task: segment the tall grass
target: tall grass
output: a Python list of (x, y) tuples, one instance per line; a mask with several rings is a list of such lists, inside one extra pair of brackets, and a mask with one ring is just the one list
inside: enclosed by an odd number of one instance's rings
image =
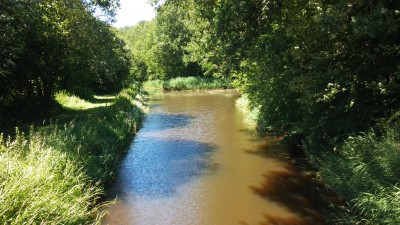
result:
[(353, 137), (349, 137), (343, 145), (337, 149), (337, 153), (326, 153), (318, 156), (314, 155), (314, 160), (318, 161), (322, 176), (328, 186), (337, 191), (344, 199), (349, 201), (351, 208), (349, 212), (336, 217), (340, 224), (388, 224), (392, 225), (399, 224), (400, 218), (400, 189), (399, 185), (400, 177), (400, 123), (396, 123), (391, 125), (387, 125), (384, 130), (383, 135), (376, 135), (374, 131)]
[(102, 215), (99, 211), (99, 198), (103, 194), (104, 186), (115, 177), (115, 171), (130, 142), (132, 137), (139, 127), (142, 117), (144, 108), (136, 87), (133, 86), (117, 95), (113, 105), (87, 109), (87, 113), (81, 113), (72, 121), (66, 124), (53, 123), (47, 126), (38, 128), (31, 128), (28, 134), (17, 131), (15, 137), (0, 138), (0, 224), (98, 224)]
[(160, 80), (153, 80), (144, 82), (143, 87), (146, 89), (162, 89), (168, 91), (191, 90), (202, 90), (223, 89), (232, 88), (231, 80), (221, 78), (219, 79), (215, 78), (193, 77), (179, 77), (168, 80), (164, 81)]
[(252, 107), (248, 98), (246, 95), (242, 95), (241, 97), (236, 100), (235, 104), (238, 109), (243, 113), (244, 117), (244, 122), (249, 126), (253, 128), (256, 128), (258, 123), (259, 111), (259, 107)]
[(158, 80), (150, 80), (143, 82), (143, 85), (142, 83), (144, 89), (146, 90), (151, 89), (163, 90), (163, 88), (165, 81), (160, 80), (156, 79)]
[(96, 207), (92, 207), (102, 192), (102, 190), (99, 185), (90, 182), (89, 177), (79, 168), (83, 165), (76, 163), (74, 159), (66, 153), (55, 149), (46, 144), (46, 137), (41, 134), (32, 133), (27, 138), (24, 134), (18, 133), (14, 140), (1, 143), (0, 162), (0, 224), (39, 224), (43, 223), (56, 224), (84, 224), (88, 221), (96, 220)]

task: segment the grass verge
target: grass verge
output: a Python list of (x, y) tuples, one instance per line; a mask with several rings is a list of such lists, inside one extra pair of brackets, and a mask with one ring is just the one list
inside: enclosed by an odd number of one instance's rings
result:
[(160, 80), (153, 80), (144, 82), (143, 87), (146, 89), (159, 89), (168, 91), (191, 90), (202, 90), (225, 89), (233, 88), (230, 79), (224, 79), (197, 77), (179, 77), (168, 80), (164, 81)]
[[(104, 193), (104, 186), (114, 178), (120, 161), (127, 150), (133, 135), (139, 129), (143, 114), (144, 107), (140, 99), (138, 90), (134, 85), (117, 95), (113, 103), (107, 106), (93, 106), (78, 99), (81, 103), (79, 108), (86, 113), (77, 113), (73, 120), (65, 124), (55, 123), (37, 128), (31, 127), (29, 134), (17, 131), (13, 138), (0, 136), (0, 224), (98, 224), (102, 215), (99, 210), (100, 205), (99, 199)], [(66, 100), (71, 97), (64, 94), (59, 98)], [(66, 104), (66, 108), (71, 107)]]

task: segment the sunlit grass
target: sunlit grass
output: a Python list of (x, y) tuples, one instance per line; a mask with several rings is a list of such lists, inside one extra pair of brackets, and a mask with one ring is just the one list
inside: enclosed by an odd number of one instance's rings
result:
[(193, 77), (179, 77), (164, 81), (160, 80), (155, 80), (147, 81), (142, 84), (145, 89), (160, 89), (168, 91), (191, 90), (203, 90), (226, 89), (233, 87), (229, 79), (217, 78)]
[(99, 210), (99, 198), (104, 194), (104, 185), (110, 182), (115, 176), (120, 161), (127, 150), (134, 134), (139, 129), (145, 107), (136, 87), (133, 86), (122, 91), (112, 100), (114, 103), (104, 107), (103, 102), (90, 104), (86, 101), (64, 93), (61, 99), (68, 103), (75, 102), (80, 106), (72, 106), (73, 109), (78, 109), (82, 112), (76, 115), (72, 121), (64, 124), (52, 123), (43, 127), (31, 128), (29, 133), (25, 134), (17, 130), (14, 137), (0, 138), (0, 224), (98, 224), (103, 214)]
[(102, 191), (99, 185), (89, 183), (89, 178), (80, 168), (81, 164), (77, 163), (66, 153), (45, 145), (46, 137), (38, 133), (27, 136), (18, 133), (16, 139), (5, 143), (1, 143), (0, 164), (0, 224), (39, 224), (42, 222), (51, 222), (51, 224), (84, 224), (88, 221), (96, 220), (95, 207), (90, 206), (95, 204)]
[(112, 104), (113, 99), (115, 99), (115, 96), (96, 96), (95, 94), (94, 99), (97, 100), (102, 100), (104, 101), (94, 103), (83, 99), (77, 96), (69, 94), (69, 93), (62, 91), (64, 92), (58, 92), (55, 97), (56, 101), (66, 109), (81, 110), (89, 109), (98, 107), (105, 106)]
[(237, 99), (235, 103), (237, 108), (243, 113), (244, 118), (244, 122), (249, 126), (256, 129), (258, 120), (259, 114), (259, 108), (257, 107), (251, 107), (250, 102), (247, 96), (246, 95), (242, 95), (241, 97)]

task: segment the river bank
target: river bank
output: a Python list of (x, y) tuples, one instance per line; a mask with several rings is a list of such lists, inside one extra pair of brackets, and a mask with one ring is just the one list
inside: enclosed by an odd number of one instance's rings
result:
[(382, 127), (371, 129), (366, 133), (351, 136), (338, 146), (335, 152), (308, 151), (309, 160), (318, 168), (320, 178), (328, 189), (332, 190), (342, 197), (346, 203), (346, 207), (332, 215), (332, 220), (339, 224), (360, 224), (373, 225), (378, 224), (397, 225), (400, 219), (400, 195), (398, 187), (399, 173), (398, 165), (400, 164), (400, 160), (398, 156), (400, 123), (398, 122), (391, 123), (385, 122)]
[[(77, 103), (63, 105), (74, 115), (69, 122), (59, 123), (54, 121), (44, 126), (32, 126), (28, 133), (21, 132), (17, 129), (16, 134), (8, 138), (1, 136), (0, 141), (0, 223), (5, 224), (90, 224), (97, 223), (102, 216), (100, 199), (104, 194), (104, 187), (114, 179), (116, 169), (134, 135), (139, 128), (143, 115), (143, 107), (138, 87), (132, 86), (120, 92), (120, 93), (106, 105), (86, 104), (94, 107), (75, 108)], [(74, 101), (84, 102), (76, 97)], [(69, 119), (62, 117), (64, 121)]]
[[(307, 142), (303, 140), (303, 145), (291, 147), (292, 151), (291, 158), (294, 158), (293, 163), (302, 170), (310, 172), (317, 187), (329, 195), (336, 196), (333, 200), (331, 210), (325, 212), (328, 224), (387, 224), (394, 225), (398, 223), (400, 212), (398, 188), (397, 189), (399, 159), (397, 155), (399, 147), (399, 127), (398, 114), (385, 121), (381, 121), (379, 125), (371, 129), (366, 133), (352, 135), (336, 146), (333, 152), (318, 148), (316, 143)], [(247, 97), (243, 95), (237, 103), (245, 113), (247, 122), (255, 127), (260, 124), (258, 115), (259, 108), (250, 108)], [(291, 143), (291, 141), (284, 140), (284, 142)]]

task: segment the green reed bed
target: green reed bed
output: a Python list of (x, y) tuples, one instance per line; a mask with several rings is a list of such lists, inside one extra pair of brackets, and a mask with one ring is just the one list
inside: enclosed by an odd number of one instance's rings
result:
[(349, 203), (349, 208), (341, 213), (333, 216), (333, 220), (338, 224), (364, 224), (368, 225), (383, 224), (392, 225), (399, 224), (400, 218), (400, 152), (400, 124), (399, 122), (390, 125), (386, 125), (376, 136), (377, 131), (373, 131), (353, 137), (349, 137), (342, 146), (337, 149), (335, 153), (313, 154), (313, 160), (318, 163), (322, 178), (326, 182), (327, 186), (334, 190)]
[[(99, 210), (100, 204), (99, 199), (104, 193), (104, 186), (115, 177), (117, 167), (128, 147), (135, 132), (139, 129), (143, 114), (144, 107), (137, 88), (133, 86), (118, 94), (111, 105), (85, 108), (85, 112), (80, 112), (71, 122), (64, 124), (52, 123), (43, 127), (36, 128), (32, 127), (28, 133), (24, 133), (17, 130), (13, 138), (0, 136), (0, 224), (97, 224), (102, 216)], [(64, 93), (62, 98), (74, 97)]]
[(205, 90), (224, 89), (233, 88), (230, 79), (217, 78), (193, 77), (179, 77), (164, 81), (162, 80), (152, 80), (144, 82), (143, 87), (146, 89), (160, 89), (168, 91), (191, 90)]

